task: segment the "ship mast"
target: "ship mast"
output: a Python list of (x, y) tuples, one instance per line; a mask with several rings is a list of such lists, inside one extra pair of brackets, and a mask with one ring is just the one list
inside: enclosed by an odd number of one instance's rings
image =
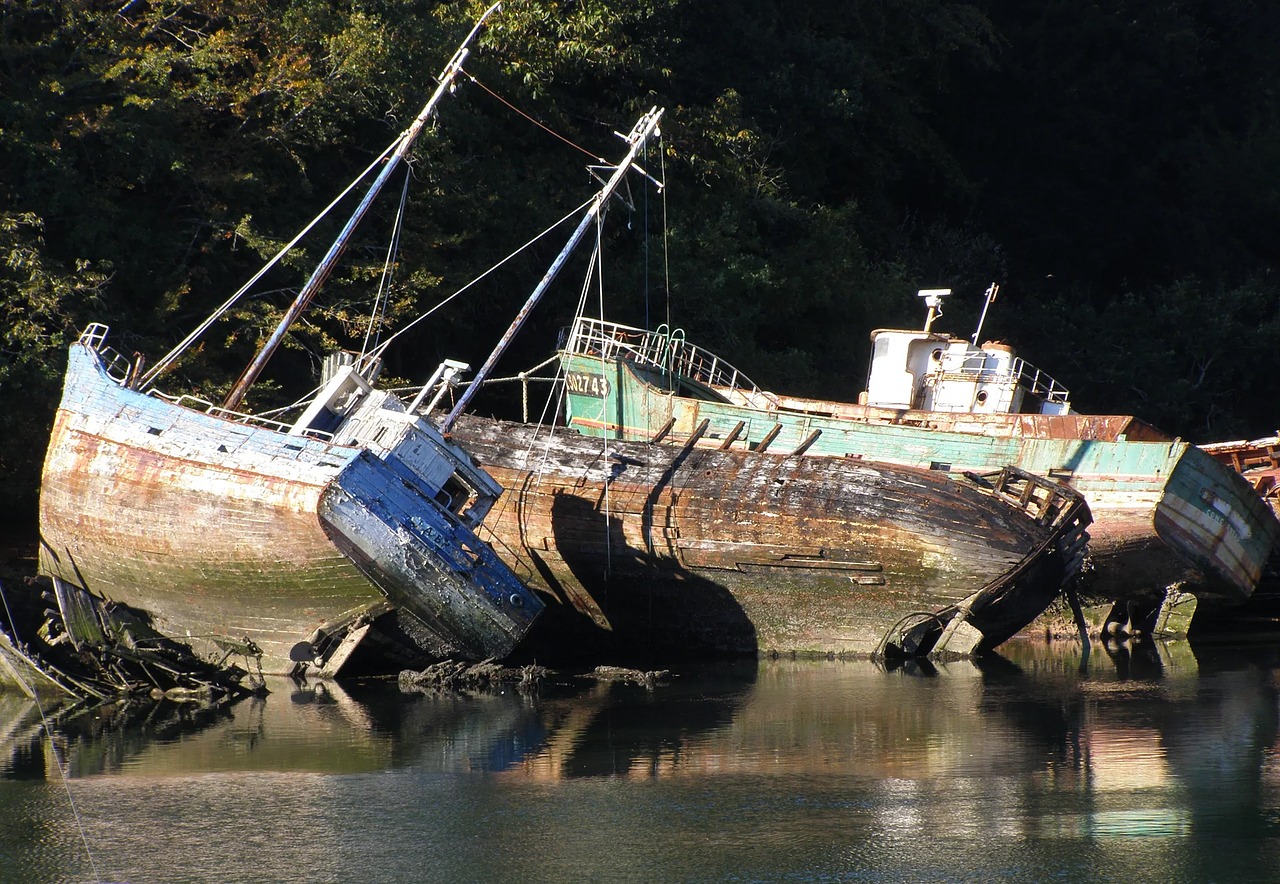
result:
[(534, 307), (554, 280), (594, 220), (601, 216), (609, 200), (634, 164), (635, 159), (649, 137), (656, 133), (663, 109), (654, 107), (637, 122), (625, 139), (631, 145), (627, 155), (614, 169), (613, 173), (594, 199), (570, 238), (529, 297), (498, 344), (459, 398), (452, 410), (444, 419), (439, 429), (443, 433), (449, 432), (456, 420), (465, 410), (487, 376), (525, 322)]
[(495, 3), (482, 15), (442, 72), (435, 92), (411, 124), (401, 135), (398, 145), (340, 233), (282, 318), (275, 330), (230, 390), (222, 407), (232, 412), (239, 408), (248, 391), (278, 347), (291, 326), (308, 306), (316, 293), (328, 278), (347, 247), (352, 234), (389, 178), (404, 158), (446, 91), (450, 91), (453, 81), (470, 51), (467, 47), (490, 14), (500, 8), (501, 3)]

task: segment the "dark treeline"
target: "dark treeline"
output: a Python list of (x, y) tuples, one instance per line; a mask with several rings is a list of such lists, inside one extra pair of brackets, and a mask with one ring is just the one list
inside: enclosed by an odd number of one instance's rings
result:
[[(871, 328), (923, 321), (918, 287), (953, 287), (942, 328), (969, 336), (989, 282), (1002, 284), (983, 336), (1007, 340), (1069, 387), (1079, 410), (1131, 413), (1197, 442), (1262, 435), (1278, 428), (1269, 393), (1280, 370), (1280, 288), (1273, 276), (1280, 149), (1280, 73), (1271, 61), (1280, 38), (1280, 6), (1263, 0), (972, 0), (510, 0), (483, 35), (461, 85), (415, 150), (406, 220), (380, 334), (394, 331), (578, 205), (594, 190), (587, 154), (616, 159), (622, 132), (653, 104), (666, 107), (662, 142), (643, 161), (667, 191), (633, 189), (633, 211), (618, 204), (608, 217), (605, 274), (609, 318), (639, 324), (669, 321), (772, 388), (850, 399), (862, 388)], [(486, 2), (282, 0), (26, 2), (0, 4), (0, 496), (6, 515), (30, 524), (68, 342), (91, 320), (111, 325), (116, 349), (157, 358), (228, 297), (386, 146), (423, 104), (442, 66)], [(261, 406), (306, 390), (324, 351), (361, 344), (403, 180), (395, 181), (308, 318), (293, 331), (252, 401)], [(445, 356), (481, 363), (564, 239), (549, 238), (406, 336), (387, 371), (418, 382)], [(269, 276), (160, 385), (215, 397), (227, 389), (327, 244), (330, 225)], [(511, 373), (546, 359), (581, 293), (568, 274), (503, 362)]]

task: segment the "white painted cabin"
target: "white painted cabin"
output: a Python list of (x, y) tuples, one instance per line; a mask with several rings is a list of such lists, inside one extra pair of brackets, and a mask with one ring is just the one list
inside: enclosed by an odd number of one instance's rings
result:
[(1048, 375), (1016, 356), (1009, 345), (999, 342), (984, 342), (979, 348), (966, 339), (920, 330), (877, 329), (871, 333), (872, 355), (866, 391), (860, 396), (860, 404), (889, 409), (998, 414), (1033, 413), (1062, 415), (1071, 413), (1068, 391)]

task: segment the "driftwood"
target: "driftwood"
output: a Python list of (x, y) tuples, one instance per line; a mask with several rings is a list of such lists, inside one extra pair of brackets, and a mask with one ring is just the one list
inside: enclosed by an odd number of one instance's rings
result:
[(438, 662), (421, 671), (405, 670), (400, 673), (398, 683), (402, 692), (413, 692), (426, 693), (437, 691), (480, 691), (497, 689), (506, 686), (513, 686), (522, 693), (534, 693), (549, 671), (543, 667), (531, 664), (517, 668), (506, 667), (490, 659), (476, 663), (448, 660)]
[(669, 670), (644, 671), (611, 666), (598, 666), (588, 676), (600, 681), (621, 682), (638, 684), (647, 688), (653, 688), (658, 683), (667, 681), (671, 674)]

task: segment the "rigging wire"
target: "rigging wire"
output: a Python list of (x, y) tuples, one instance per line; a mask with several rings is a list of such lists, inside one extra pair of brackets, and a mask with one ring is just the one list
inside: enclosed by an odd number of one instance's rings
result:
[[(70, 784), (53, 738), (53, 732), (35, 688), (20, 675), (15, 666), (9, 670), (21, 683), (25, 693), (34, 700), (41, 718), (43, 728), (70, 805), (95, 881), (101, 882), (97, 864), (92, 852), (82, 820), (71, 790)], [(17, 643), (17, 627), (2, 586), (0, 586), (0, 600), (3, 604), (13, 640)]]
[(196, 340), (215, 322), (219, 319), (260, 279), (273, 267), (318, 223), (384, 160), (404, 140), (402, 135), (396, 139), (354, 180), (310, 222), (283, 247), (250, 279), (144, 375), (138, 389), (145, 389)]
[(474, 279), (467, 283), (424, 313), (420, 315), (393, 334), (371, 351), (370, 356), (379, 357), (394, 340), (456, 298), (513, 259), (571, 218), (577, 215), (592, 202), (593, 197), (583, 202), (557, 221)]
[(552, 129), (510, 102), (478, 80), (470, 72), (463, 70), (464, 74), (481, 89), (515, 113), (559, 140), (596, 161), (600, 163), (608, 163), (605, 159), (595, 154)]
[(664, 283), (664, 290), (666, 306), (666, 323), (669, 329), (671, 326), (671, 288), (669, 258), (669, 237), (667, 206), (667, 192), (665, 170), (665, 150), (661, 150), (661, 137), (659, 133), (659, 157), (661, 172), (662, 213), (663, 259)]
[[(610, 463), (610, 439), (606, 425), (604, 440), (604, 476), (605, 531), (606, 549), (605, 574), (606, 580), (611, 572), (611, 556), (612, 558), (610, 523), (612, 517), (611, 510), (612, 469)], [(603, 250), (603, 219), (606, 212), (601, 211), (596, 217), (596, 245), (594, 265), (598, 294), (600, 317), (604, 319)], [(602, 352), (601, 365), (601, 374), (604, 381), (605, 369), (604, 356)], [(602, 405), (608, 400), (602, 400)]]
[[(310, 222), (290, 240), (261, 268), (198, 326), (144, 374), (138, 388), (146, 390), (164, 372), (202, 335), (248, 292), (256, 282), (278, 263), (363, 180), (400, 146), (407, 133), (403, 133), (390, 144)], [(458, 72), (483, 91), (513, 112), (572, 148), (600, 163), (606, 162), (603, 158), (581, 146), (521, 109), (485, 84), (459, 65)], [(392, 251), (398, 250), (408, 185), (408, 172), (393, 240)], [(364, 356), (379, 309), (385, 310), (382, 285), (361, 352)], [(415, 320), (410, 326), (420, 321), (466, 290), (468, 285)], [(372, 354), (380, 356), (389, 340), (380, 345), (376, 344)], [(384, 281), (389, 281), (389, 271), (384, 267)], [(471, 283), (479, 282), (483, 275)]]
[[(643, 192), (643, 284), (645, 307), (645, 330), (651, 328), (650, 321), (650, 292), (649, 269), (649, 188), (646, 182), (642, 182)], [(644, 166), (647, 170), (649, 164), (649, 147), (647, 139), (643, 147), (643, 158)]]
[[(202, 335), (248, 292), (264, 275), (276, 265), (359, 184), (399, 147), (404, 138), (404, 133), (390, 144), (314, 218), (276, 253), (272, 258), (198, 326), (144, 374), (138, 388), (146, 389)], [(514, 113), (571, 147), (596, 161), (604, 163), (604, 159), (559, 133), (510, 102), (462, 67), (458, 72)], [(414, 320), (409, 325), (369, 351), (370, 355), (380, 356), (391, 341), (401, 333), (429, 316), (545, 235), (590, 203), (588, 199), (571, 213), (489, 270)], [(398, 251), (407, 196), (408, 172), (390, 252)], [(368, 342), (379, 309), (385, 310), (385, 303), (382, 299), (383, 291), (381, 286), (361, 353), (366, 356)], [(388, 279), (389, 271), (384, 267), (384, 280)]]
[[(405, 216), (412, 168), (411, 163), (406, 163), (406, 172), (398, 210), (394, 220), (391, 240), (388, 245), (387, 255), (384, 264), (374, 305), (361, 349), (361, 358), (367, 354), (370, 338), (376, 327), (380, 327), (382, 317), (390, 297), (390, 283), (399, 249)], [(375, 347), (381, 334), (380, 328), (374, 340)]]

